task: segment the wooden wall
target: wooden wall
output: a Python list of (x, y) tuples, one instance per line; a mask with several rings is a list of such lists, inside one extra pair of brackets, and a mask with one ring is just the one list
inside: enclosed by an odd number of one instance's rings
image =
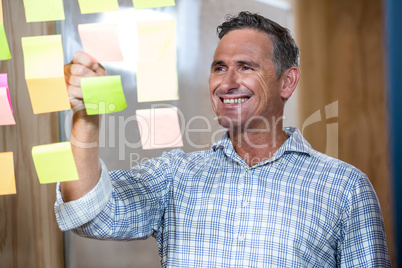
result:
[(55, 184), (45, 185), (40, 185), (34, 168), (31, 153), (31, 146), (59, 142), (58, 119), (57, 113), (34, 115), (32, 111), (27, 88), (24, 77), (24, 68), (21, 44), (21, 37), (51, 34), (55, 33), (54, 23), (26, 23), (23, 5), (22, 1), (3, 0), (4, 23), (8, 41), (13, 59), (5, 61), (0, 61), (0, 73), (7, 73), (10, 93), (17, 125), (11, 126), (0, 126), (0, 152), (12, 151), (14, 155), (17, 194), (0, 196), (0, 267), (19, 267), (23, 268), (30, 267), (49, 267), (53, 268), (64, 267), (64, 250), (63, 235), (57, 226), (53, 210), (53, 206), (55, 199)]
[[(393, 215), (391, 183), (389, 160), (386, 89), (384, 55), (384, 25), (383, 4), (381, 0), (295, 0), (295, 22), (297, 39), (301, 52), (301, 80), (299, 86), (299, 120), (302, 124), (311, 115), (317, 111), (321, 111), (321, 120), (305, 128), (304, 134), (313, 147), (322, 152), (327, 152), (329, 147), (336, 145), (337, 151), (332, 150), (340, 159), (352, 164), (367, 174), (371, 181), (379, 198), (384, 216), (389, 249), (392, 259), (394, 259), (395, 246), (393, 227)], [(325, 107), (336, 101), (338, 117), (331, 118), (326, 114)], [(331, 123), (333, 127), (329, 129), (332, 140), (327, 141), (327, 128)]]

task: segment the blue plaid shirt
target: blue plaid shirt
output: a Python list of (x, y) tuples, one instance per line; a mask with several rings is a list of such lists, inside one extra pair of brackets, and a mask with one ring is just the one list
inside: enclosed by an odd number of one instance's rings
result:
[(313, 150), (297, 129), (286, 128), (289, 138), (271, 159), (250, 167), (236, 153), (227, 135), (213, 145), (210, 150), (185, 154), (180, 148), (167, 153), (160, 157), (143, 163), (128, 171), (119, 170), (108, 173), (103, 163), (101, 179), (95, 188), (81, 199), (66, 203), (62, 200), (59, 189), (55, 209), (57, 220), (62, 230), (74, 229), (79, 235), (101, 239), (117, 239), (121, 240), (140, 239), (154, 236), (158, 243), (163, 267), (346, 267), (391, 267), (388, 252), (382, 215), (377, 197), (366, 175), (350, 165)]

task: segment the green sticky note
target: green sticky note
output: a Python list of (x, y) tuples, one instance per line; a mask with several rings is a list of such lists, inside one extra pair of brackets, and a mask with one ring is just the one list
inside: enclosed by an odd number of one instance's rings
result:
[(5, 32), (4, 25), (5, 24), (0, 24), (0, 60), (6, 60), (11, 59), (11, 55), (8, 44)]
[(118, 1), (116, 0), (78, 0), (80, 8), (82, 14), (97, 13), (109, 11), (115, 11), (119, 9)]
[(59, 143), (35, 146), (32, 149), (32, 155), (35, 167), (39, 180), (41, 184), (52, 183), (67, 181), (73, 181), (79, 179), (77, 170), (73, 156), (70, 142), (63, 142)]
[(124, 94), (120, 75), (114, 76), (92, 77), (81, 78), (81, 87), (86, 110), (88, 115), (111, 113), (120, 111), (124, 110), (127, 106)]
[(139, 9), (151, 8), (162, 7), (171, 6), (175, 6), (175, 1), (173, 0), (133, 0), (134, 8)]
[(49, 21), (64, 20), (65, 18), (64, 12), (63, 1), (61, 0), (23, 0), (25, 9), (26, 21), (29, 22), (38, 22)]

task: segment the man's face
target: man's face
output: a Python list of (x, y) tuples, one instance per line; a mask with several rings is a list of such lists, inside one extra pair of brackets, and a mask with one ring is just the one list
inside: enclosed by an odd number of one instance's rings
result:
[(267, 129), (267, 120), (270, 122), (278, 120), (283, 114), (284, 101), (281, 96), (281, 78), (277, 79), (275, 67), (271, 59), (273, 45), (270, 37), (265, 33), (250, 29), (231, 30), (220, 41), (216, 49), (211, 69), (209, 81), (210, 95), (213, 108), (218, 117), (219, 122), (223, 127), (231, 129), (236, 128), (242, 131), (253, 128), (263, 129)]

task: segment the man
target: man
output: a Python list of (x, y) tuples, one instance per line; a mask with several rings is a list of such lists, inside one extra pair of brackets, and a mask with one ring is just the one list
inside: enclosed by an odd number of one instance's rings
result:
[[(288, 30), (257, 14), (242, 12), (237, 16), (228, 19), (218, 29), (220, 40), (213, 59), (209, 83), (212, 105), (221, 125), (229, 131), (207, 151), (187, 153), (177, 149), (139, 165), (128, 171), (121, 170), (108, 172), (104, 164), (99, 161), (98, 148), (94, 146), (72, 146), (80, 177), (79, 181), (61, 183), (55, 207), (58, 223), (62, 230), (72, 229), (80, 235), (101, 239), (138, 239), (154, 236), (158, 243), (163, 267), (384, 267), (390, 267), (382, 215), (376, 195), (367, 177), (354, 167), (313, 150), (296, 128), (283, 129), (282, 118), (285, 102), (292, 94), (299, 80), (298, 49)], [(73, 109), (79, 110), (82, 105), (80, 86), (80, 77), (105, 75), (104, 70), (90, 56), (77, 52), (72, 63), (66, 66), (66, 79)], [(77, 111), (73, 119), (72, 144), (93, 144), (98, 142), (99, 117), (86, 115), (85, 111)]]

